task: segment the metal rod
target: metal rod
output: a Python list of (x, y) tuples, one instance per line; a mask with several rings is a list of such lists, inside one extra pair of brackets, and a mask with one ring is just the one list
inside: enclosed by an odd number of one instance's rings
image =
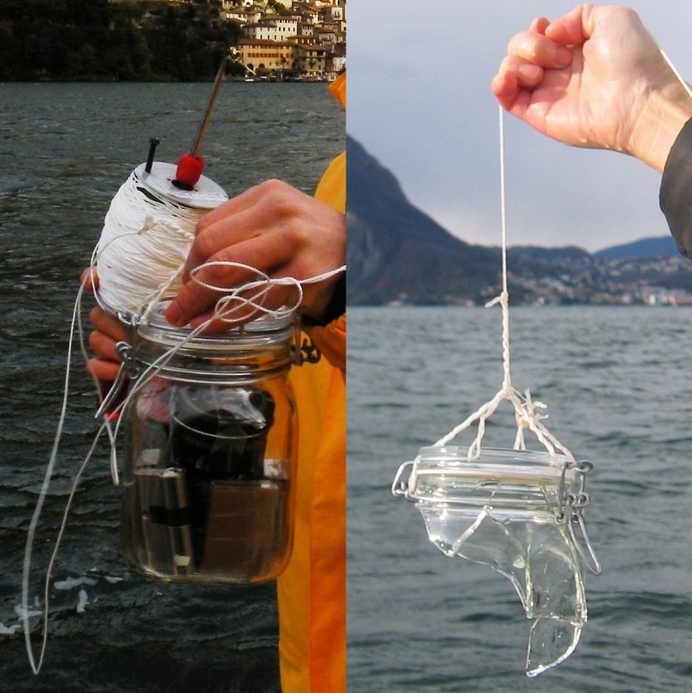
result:
[(148, 156), (145, 168), (146, 173), (151, 173), (153, 163), (156, 149), (161, 140), (157, 137), (150, 137), (149, 141), (150, 145)]
[(223, 58), (217, 73), (210, 98), (192, 151), (192, 156), (197, 156), (202, 146), (211, 115), (212, 115), (219, 91), (225, 75), (225, 69), (228, 57), (227, 53)]

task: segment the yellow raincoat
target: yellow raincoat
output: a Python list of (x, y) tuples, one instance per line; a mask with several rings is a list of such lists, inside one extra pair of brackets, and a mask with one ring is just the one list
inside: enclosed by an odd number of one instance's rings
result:
[[(344, 693), (346, 684), (346, 317), (343, 315), (324, 327), (304, 328), (322, 354), (321, 361), (292, 369), (290, 376), (296, 399), (299, 423), (298, 462), (294, 548), (288, 567), (278, 580), (281, 680), (283, 693)], [(329, 165), (317, 188), (314, 196), (345, 214), (346, 199), (346, 156), (344, 152)], [(344, 73), (329, 89), (345, 109), (346, 97), (346, 82)]]

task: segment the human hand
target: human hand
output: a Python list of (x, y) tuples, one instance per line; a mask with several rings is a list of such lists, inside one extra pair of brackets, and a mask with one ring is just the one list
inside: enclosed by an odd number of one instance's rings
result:
[[(120, 367), (120, 358), (115, 347), (118, 341), (126, 341), (128, 337), (126, 326), (116, 317), (108, 313), (99, 306), (95, 306), (90, 312), (89, 318), (94, 328), (89, 337), (89, 345), (95, 356), (88, 361), (86, 369), (91, 376), (102, 383), (110, 383), (115, 381), (118, 375)], [(88, 268), (82, 273), (81, 282), (86, 290), (92, 290), (98, 286), (98, 276), (94, 268)]]
[[(292, 277), (298, 280), (305, 280), (339, 268), (345, 263), (345, 216), (331, 207), (278, 180), (269, 180), (220, 205), (203, 217), (197, 226), (196, 237), (186, 262), (184, 276), (185, 286), (168, 307), (165, 318), (173, 324), (198, 326), (213, 316), (213, 308), (222, 294), (206, 287), (197, 281), (216, 287), (232, 288), (257, 279), (256, 274), (241, 267), (226, 265), (204, 266), (210, 262), (231, 262), (255, 268), (273, 279)], [(300, 312), (318, 320), (328, 304), (339, 275), (335, 275), (318, 283), (304, 283)], [(263, 306), (268, 309), (276, 309), (295, 300), (296, 287), (277, 285), (272, 287), (263, 300)], [(210, 324), (209, 331), (228, 329), (228, 324), (218, 320)], [(198, 269), (193, 280), (190, 274)]]
[(662, 172), (669, 151), (682, 126), (692, 115), (692, 100), (667, 64), (656, 43), (634, 11), (624, 7), (583, 4), (553, 23), (542, 17), (534, 20), (529, 30), (515, 35), (510, 42), (507, 54), (490, 86), (500, 104), (510, 113), (524, 120), (540, 132), (564, 143), (576, 146), (611, 149), (633, 155)]

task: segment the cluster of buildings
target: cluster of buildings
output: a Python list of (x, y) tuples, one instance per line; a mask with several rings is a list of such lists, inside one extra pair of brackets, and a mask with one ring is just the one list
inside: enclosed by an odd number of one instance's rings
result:
[(551, 272), (560, 262), (553, 259), (551, 268), (545, 268), (545, 272), (527, 272), (523, 274), (512, 274), (510, 281), (514, 293), (521, 303), (539, 305), (580, 304), (605, 305), (631, 305), (640, 304), (654, 306), (662, 305), (679, 306), (692, 306), (692, 269), (688, 260), (681, 256), (644, 257), (615, 260), (606, 260), (588, 256), (585, 251), (582, 261), (570, 257), (569, 268), (566, 261), (563, 267)]
[(306, 80), (333, 80), (346, 66), (346, 0), (283, 0), (279, 3), (273, 0), (222, 0), (222, 11), (226, 20), (238, 22), (243, 36), (231, 50), (232, 58), (246, 69), (247, 79)]

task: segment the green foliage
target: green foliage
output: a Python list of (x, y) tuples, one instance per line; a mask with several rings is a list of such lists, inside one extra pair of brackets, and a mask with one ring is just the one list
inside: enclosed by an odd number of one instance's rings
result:
[(270, 7), (279, 15), (289, 15), (290, 13), (286, 6), (282, 3), (277, 0), (269, 0), (268, 5)]
[(219, 0), (201, 0), (173, 3), (162, 0), (125, 0), (118, 2), (103, 0), (3, 0), (0, 4), (0, 81), (66, 80), (192, 81), (213, 79), (223, 54), (237, 41), (239, 29), (235, 23), (222, 21)]

